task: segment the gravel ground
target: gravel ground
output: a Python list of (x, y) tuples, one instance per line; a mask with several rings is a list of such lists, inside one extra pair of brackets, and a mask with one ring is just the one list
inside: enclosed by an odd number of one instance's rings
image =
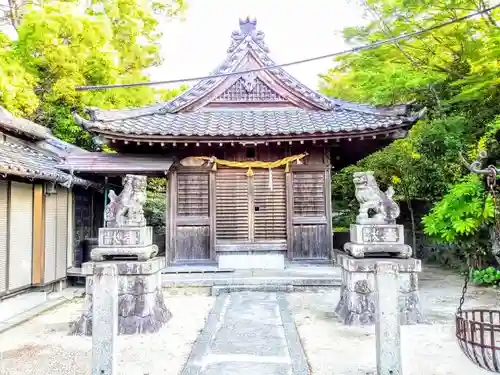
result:
[[(68, 324), (79, 316), (83, 300), (77, 299), (0, 335), (0, 349), (3, 355), (0, 367), (0, 374), (17, 375), (87, 375), (91, 373), (91, 337), (68, 336)], [(118, 373), (130, 375), (175, 375), (179, 374), (190, 352), (192, 344), (196, 339), (213, 304), (213, 298), (186, 291), (188, 295), (179, 295), (165, 294), (167, 306), (173, 314), (172, 318), (158, 334), (134, 336), (120, 336), (118, 343)]]
[[(429, 324), (402, 327), (403, 358), (403, 375), (484, 375), (489, 374), (472, 365), (460, 351), (454, 337), (454, 315), (462, 289), (462, 280), (454, 274), (426, 266), (420, 281), (422, 306)], [(306, 293), (292, 293), (287, 296), (311, 367), (313, 375), (376, 375), (374, 327), (346, 327), (332, 314), (339, 298), (339, 291), (326, 290)], [(91, 338), (68, 336), (68, 324), (79, 316), (83, 300), (75, 300), (0, 335), (0, 374), (17, 375), (89, 375), (91, 370)], [(165, 294), (167, 305), (174, 316), (159, 334), (139, 336), (123, 336), (119, 338), (118, 373), (129, 375), (175, 375), (179, 374), (213, 304), (213, 298), (188, 289), (170, 290)], [(500, 300), (496, 290), (472, 287), (467, 297), (465, 306), (500, 308)]]
[[(468, 361), (459, 349), (454, 336), (454, 315), (459, 301), (463, 280), (452, 273), (426, 266), (420, 281), (422, 306), (429, 324), (402, 327), (403, 375), (485, 375), (490, 373), (480, 369)], [(374, 327), (346, 327), (334, 316), (333, 312), (339, 298), (339, 290), (313, 293), (291, 293), (288, 298), (296, 323), (313, 375), (376, 375), (376, 368)], [(475, 306), (479, 307), (500, 308), (500, 301), (496, 290), (472, 287), (467, 296), (465, 307)]]

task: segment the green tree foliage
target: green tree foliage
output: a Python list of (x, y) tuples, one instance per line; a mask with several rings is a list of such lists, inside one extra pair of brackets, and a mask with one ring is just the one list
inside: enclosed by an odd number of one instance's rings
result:
[[(426, 232), (442, 241), (472, 248), (488, 236), (483, 229), (489, 225), (494, 211), (478, 176), (470, 177), (460, 162), (459, 153), (463, 152), (470, 158), (476, 158), (478, 150), (483, 149), (500, 157), (496, 135), (500, 126), (500, 74), (500, 10), (496, 9), (488, 14), (448, 26), (402, 41), (336, 58), (334, 67), (321, 77), (321, 91), (327, 95), (349, 100), (384, 105), (413, 101), (428, 108), (428, 117), (414, 126), (406, 139), (396, 141), (389, 146), (338, 172), (332, 179), (334, 207), (347, 211), (351, 217), (356, 205), (353, 195), (352, 172), (358, 170), (373, 170), (383, 186), (394, 183), (398, 199), (411, 205), (415, 200), (429, 203), (418, 207), (434, 207), (423, 221)], [(360, 0), (370, 21), (364, 26), (344, 29), (344, 40), (352, 46), (371, 43), (399, 35), (416, 32), (437, 24), (453, 20), (489, 6), (484, 0)], [(428, 213), (425, 209), (416, 216), (422, 216)]]
[(149, 87), (143, 87), (81, 92), (75, 91), (76, 86), (140, 82), (149, 80), (144, 71), (161, 63), (159, 42), (160, 35), (159, 22), (162, 18), (180, 15), (185, 5), (182, 0), (163, 0), (152, 2), (133, 0), (116, 0), (92, 1), (90, 8), (84, 8), (78, 1), (58, 1), (50, 0), (39, 5), (27, 7), (17, 27), (17, 40), (11, 41), (4, 36), (0, 37), (0, 90), (0, 104), (16, 114), (24, 116), (53, 129), (54, 133), (65, 141), (83, 146), (90, 146), (90, 137), (73, 121), (72, 110), (81, 110), (85, 105), (106, 108), (115, 108), (146, 105), (176, 94), (177, 90), (159, 90)]
[(485, 189), (483, 183), (477, 175), (472, 174), (467, 176), (453, 186), (443, 199), (438, 202), (423, 220), (426, 233), (434, 236), (441, 241), (449, 243), (465, 242), (471, 235), (475, 234), (480, 227), (491, 222), (494, 217), (495, 210), (492, 198)]
[(39, 100), (34, 90), (37, 80), (36, 76), (29, 73), (15, 57), (12, 52), (12, 43), (6, 35), (0, 32), (0, 104), (15, 115), (22, 115), (28, 113), (32, 113), (39, 106)]

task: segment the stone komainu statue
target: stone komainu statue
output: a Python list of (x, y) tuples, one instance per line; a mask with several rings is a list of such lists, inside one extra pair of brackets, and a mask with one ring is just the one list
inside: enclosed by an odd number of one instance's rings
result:
[[(372, 171), (356, 172), (353, 175), (353, 180), (355, 187), (355, 195), (360, 205), (359, 213), (355, 221), (359, 224), (395, 224), (395, 219), (400, 215), (400, 209), (398, 205), (392, 198), (394, 194), (394, 190), (391, 186), (384, 194), (379, 188)], [(375, 214), (370, 217), (370, 210)]]
[(111, 189), (108, 196), (110, 200), (105, 209), (104, 218), (106, 227), (140, 227), (146, 225), (146, 220), (144, 215), (143, 206), (146, 201), (147, 176), (127, 175), (123, 180), (123, 191), (118, 195)]

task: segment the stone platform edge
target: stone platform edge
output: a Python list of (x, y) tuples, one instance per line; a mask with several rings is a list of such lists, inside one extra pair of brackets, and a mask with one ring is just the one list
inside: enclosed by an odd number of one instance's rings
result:
[(409, 258), (385, 257), (356, 258), (342, 251), (337, 251), (336, 257), (338, 262), (337, 265), (342, 269), (353, 272), (375, 272), (376, 263), (387, 261), (396, 264), (400, 273), (411, 272), (421, 272), (422, 270), (421, 259)]
[(8, 319), (0, 323), (0, 334), (1, 334), (27, 322), (41, 315), (77, 298), (81, 298), (81, 291), (79, 290), (74, 292), (72, 296), (61, 296), (57, 298), (53, 299), (49, 299)]
[(93, 275), (96, 264), (115, 264), (117, 267), (118, 275), (148, 275), (153, 274), (159, 272), (166, 267), (166, 261), (164, 257), (156, 257), (151, 259), (143, 261), (133, 260), (113, 260), (100, 262), (90, 261), (82, 264), (82, 276), (89, 276)]

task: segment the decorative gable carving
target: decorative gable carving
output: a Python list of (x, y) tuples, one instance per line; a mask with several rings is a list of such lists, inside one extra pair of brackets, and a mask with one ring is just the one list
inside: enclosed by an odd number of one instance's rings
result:
[(289, 102), (285, 98), (271, 88), (253, 73), (240, 77), (236, 82), (212, 101), (218, 103), (239, 103), (244, 102), (248, 103), (279, 102)]
[[(231, 43), (225, 60), (212, 73), (213, 77), (201, 80), (188, 90), (163, 105), (161, 113), (180, 113), (184, 111), (188, 112), (211, 103), (217, 104), (226, 103), (285, 103), (291, 106), (302, 108), (322, 110), (332, 110), (336, 107), (331, 99), (313, 90), (302, 84), (280, 67), (274, 67), (258, 74), (248, 73), (228, 90), (226, 84), (230, 85), (233, 81), (229, 74), (262, 67), (272, 67), (277, 64), (268, 56), (269, 49), (264, 41), (265, 33), (256, 29), (257, 20), (248, 18), (239, 21), (240, 29), (231, 33)], [(220, 92), (224, 92), (213, 99), (211, 95), (216, 95)], [(265, 75), (270, 79), (259, 79)], [(249, 60), (253, 60), (251, 64), (247, 64)], [(280, 88), (276, 89), (275, 84)], [(270, 86), (263, 82), (267, 82)]]

